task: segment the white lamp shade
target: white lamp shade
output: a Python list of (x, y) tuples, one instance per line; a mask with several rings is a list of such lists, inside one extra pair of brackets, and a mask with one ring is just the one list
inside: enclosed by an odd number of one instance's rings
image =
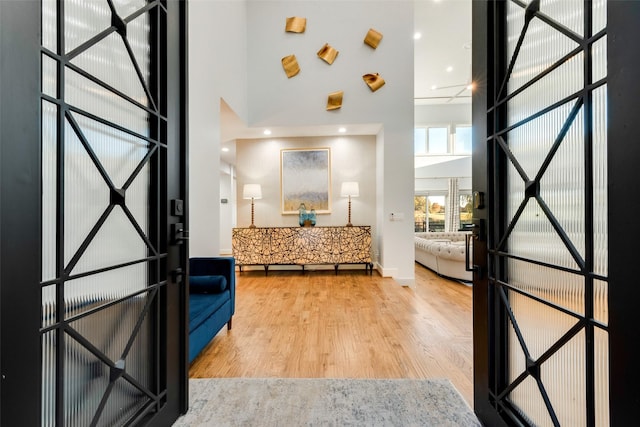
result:
[(347, 197), (349, 196), (354, 197), (358, 197), (359, 195), (359, 186), (358, 182), (343, 182), (341, 188), (341, 196), (343, 197)]
[(243, 198), (246, 199), (261, 199), (262, 197), (261, 189), (261, 185), (259, 184), (245, 184), (243, 187)]

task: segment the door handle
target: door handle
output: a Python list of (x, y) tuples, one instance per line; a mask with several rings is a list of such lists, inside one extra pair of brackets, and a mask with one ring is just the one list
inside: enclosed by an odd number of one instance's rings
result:
[(171, 225), (171, 238), (172, 244), (181, 244), (185, 241), (189, 239), (188, 235), (188, 231), (184, 229), (184, 223), (176, 223)]
[(483, 219), (473, 218), (471, 224), (466, 224), (465, 230), (470, 230), (473, 232), (465, 235), (465, 270), (469, 272), (476, 272), (478, 277), (481, 278), (482, 274), (482, 270), (479, 266), (474, 264), (473, 261), (472, 247), (471, 243), (473, 240), (480, 241), (485, 241), (486, 237), (485, 226), (485, 220)]
[(465, 237), (465, 269), (467, 272), (471, 272), (478, 271), (478, 266), (472, 265), (470, 267), (470, 262), (471, 256), (470, 251), (471, 253), (471, 241), (475, 239), (477, 239), (477, 235), (473, 234), (466, 234)]

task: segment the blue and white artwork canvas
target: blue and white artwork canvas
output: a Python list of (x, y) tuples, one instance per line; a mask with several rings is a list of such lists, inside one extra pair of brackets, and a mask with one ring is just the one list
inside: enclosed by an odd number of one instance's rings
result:
[(307, 210), (315, 209), (318, 214), (331, 212), (330, 199), (330, 148), (322, 148), (318, 149), (281, 149), (281, 182), (282, 214), (297, 214), (300, 204), (304, 203)]

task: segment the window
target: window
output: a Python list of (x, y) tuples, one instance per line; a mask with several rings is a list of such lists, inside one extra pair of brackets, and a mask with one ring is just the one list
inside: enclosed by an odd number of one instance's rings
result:
[(454, 154), (471, 154), (472, 150), (472, 137), (471, 126), (456, 126), (456, 130), (454, 142)]
[(427, 135), (427, 150), (428, 154), (445, 154), (449, 152), (448, 145), (448, 127), (429, 127)]
[(414, 128), (414, 154), (426, 154), (426, 128)]
[(414, 232), (423, 232), (427, 231), (426, 228), (426, 196), (414, 196)]
[(460, 219), (459, 217), (460, 226), (463, 226), (465, 224), (471, 224), (472, 222), (473, 207), (471, 194), (459, 194), (460, 212)]
[(428, 196), (427, 199), (428, 223), (428, 231), (445, 231), (445, 210), (446, 204), (445, 195), (439, 196)]

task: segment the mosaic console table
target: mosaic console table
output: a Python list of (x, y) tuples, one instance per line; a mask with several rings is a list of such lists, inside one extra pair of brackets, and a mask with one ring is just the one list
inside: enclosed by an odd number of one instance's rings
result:
[(234, 228), (232, 234), (232, 245), (233, 255), (241, 272), (244, 265), (264, 265), (266, 275), (269, 265), (300, 265), (304, 271), (304, 265), (321, 264), (334, 264), (336, 275), (340, 264), (364, 264), (366, 272), (372, 273), (373, 267), (371, 255), (371, 226), (356, 226), (350, 227), (342, 226), (340, 227), (276, 227)]

